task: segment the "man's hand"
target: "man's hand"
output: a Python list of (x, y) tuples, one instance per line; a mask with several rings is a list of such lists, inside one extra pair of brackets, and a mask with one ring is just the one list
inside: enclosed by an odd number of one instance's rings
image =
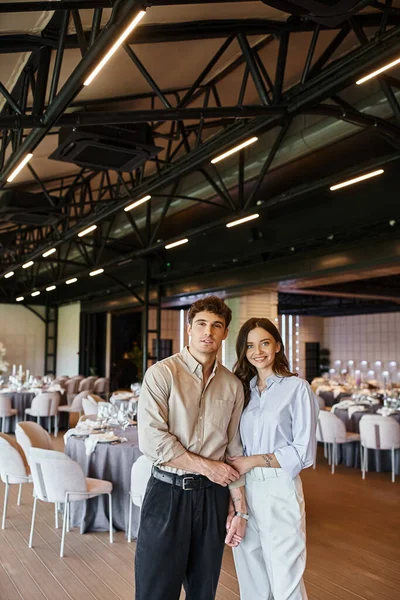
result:
[[(226, 544), (231, 547), (236, 547), (240, 544), (245, 534), (247, 521), (241, 517), (237, 516), (230, 512), (227, 519), (227, 534), (225, 540)], [(228, 522), (229, 524), (229, 530), (228, 527)]]
[(207, 459), (202, 459), (202, 474), (215, 483), (225, 487), (230, 483), (237, 480), (240, 476), (238, 472), (232, 467), (223, 462)]

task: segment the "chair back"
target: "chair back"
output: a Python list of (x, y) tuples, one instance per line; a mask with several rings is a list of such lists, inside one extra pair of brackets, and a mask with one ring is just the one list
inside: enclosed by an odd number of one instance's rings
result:
[(79, 380), (72, 378), (73, 379), (68, 379), (64, 384), (64, 385), (67, 395), (77, 394), (78, 392), (79, 384)]
[(12, 407), (11, 402), (11, 397), (5, 394), (0, 394), (0, 417), (6, 417), (10, 415)]
[(359, 424), (361, 441), (362, 446), (370, 449), (385, 450), (389, 450), (393, 448), (400, 448), (400, 425), (394, 418), (375, 415), (364, 415), (361, 419)]
[(131, 473), (130, 491), (132, 500), (134, 504), (140, 507), (142, 505), (148, 482), (151, 476), (152, 470), (152, 464), (146, 456), (142, 455), (137, 460), (132, 466)]
[(318, 442), (333, 443), (342, 443), (346, 442), (346, 429), (344, 424), (339, 417), (337, 417), (334, 413), (326, 411), (321, 411), (319, 414), (316, 433), (317, 439)]
[(51, 392), (46, 392), (50, 400), (50, 416), (54, 416), (57, 414), (59, 405), (60, 405), (61, 399), (61, 393), (58, 391), (53, 391)]
[(95, 381), (93, 391), (97, 394), (104, 394), (108, 392), (109, 383), (109, 379), (105, 377), (100, 377)]
[(91, 376), (81, 380), (79, 384), (79, 392), (84, 391), (90, 391), (94, 389), (94, 385), (95, 381), (97, 378), (97, 376)]
[(62, 386), (65, 390), (65, 385), (69, 378), (68, 376), (60, 376), (55, 379), (53, 383), (57, 383)]
[(6, 482), (6, 476), (7, 476), (9, 483), (23, 483), (29, 474), (29, 467), (23, 450), (19, 444), (10, 436), (6, 434), (0, 433), (0, 475), (3, 482)]
[(83, 411), (85, 415), (90, 414), (96, 414), (97, 416), (98, 406), (96, 400), (92, 399), (94, 398), (83, 398), (82, 403)]
[[(53, 503), (65, 501), (65, 496), (66, 492), (87, 492), (86, 480), (80, 465), (63, 453), (50, 450), (35, 448), (31, 448), (29, 452), (29, 458), (34, 486), (35, 493), (40, 500)], [(82, 497), (77, 496), (69, 498), (72, 500), (82, 499)]]
[(85, 391), (78, 393), (74, 398), (70, 406), (71, 411), (74, 412), (79, 412), (83, 411), (82, 404), (83, 399), (87, 397), (87, 393), (88, 392)]
[(318, 404), (320, 411), (325, 410), (325, 406), (326, 406), (324, 399), (319, 396), (315, 394), (314, 395), (316, 400)]
[(18, 443), (22, 448), (28, 460), (29, 458), (29, 451), (31, 447), (40, 448), (50, 450), (54, 449), (53, 448), (50, 436), (46, 430), (38, 424), (32, 421), (24, 421), (17, 423), (15, 431), (15, 436)]
[(51, 406), (52, 401), (50, 393), (45, 393), (45, 392), (37, 395), (32, 401), (31, 406), (31, 410), (33, 411), (40, 417), (50, 416)]

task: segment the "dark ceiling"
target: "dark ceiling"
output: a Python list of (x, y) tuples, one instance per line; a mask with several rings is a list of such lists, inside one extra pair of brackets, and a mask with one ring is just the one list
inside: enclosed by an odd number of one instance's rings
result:
[[(19, 74), (0, 87), (4, 102), (1, 112), (0, 193), (0, 302), (12, 302), (21, 295), (28, 304), (60, 304), (78, 299), (97, 307), (139, 305), (147, 282), (153, 291), (160, 286), (165, 303), (171, 305), (192, 292), (240, 290), (273, 283), (280, 288), (280, 311), (327, 315), (397, 309), (400, 213), (398, 168), (400, 155), (400, 108), (397, 97), (400, 85), (396, 69), (360, 87), (354, 81), (400, 55), (400, 9), (376, 3), (332, 28), (280, 12), (260, 2), (154, 2), (122, 52), (135, 72), (131, 88), (124, 64), (114, 63), (114, 72), (97, 76), (104, 86), (83, 87), (83, 81), (118, 33), (142, 5), (131, 0), (123, 2), (60, 2), (55, 13), (47, 13), (43, 2), (29, 3), (49, 16), (43, 29), (32, 34), (21, 11), (19, 31), (3, 29), (0, 42), (0, 81), (6, 81), (7, 61), (25, 56), (27, 62)], [(88, 123), (97, 134), (103, 125), (149, 122), (154, 142), (162, 151), (131, 172), (63, 163), (47, 158), (58, 146), (58, 125), (70, 128)], [(379, 168), (385, 169), (381, 176), (334, 192), (330, 185)], [(213, 166), (209, 160), (256, 134), (256, 143)], [(5, 180), (28, 151), (33, 153), (32, 160), (11, 185)], [(225, 223), (258, 212), (256, 220), (228, 230)], [(122, 208), (150, 193), (151, 200), (127, 213)], [(188, 237), (189, 243), (167, 251), (165, 244)], [(76, 233), (95, 223), (98, 228), (81, 239)], [(102, 275), (89, 277), (90, 270), (105, 268)], [(46, 259), (41, 255), (53, 246), (57, 251)], [(0, 7), (10, 13), (16, 2)], [(35, 262), (30, 269), (21, 268), (29, 259)], [(64, 282), (74, 276), (79, 280), (70, 286)], [(354, 281), (340, 282), (344, 273)], [(34, 299), (30, 295), (35, 289), (42, 293)], [(387, 269), (386, 277), (374, 276)], [(12, 270), (15, 276), (3, 279)], [(56, 290), (45, 292), (54, 283)]]

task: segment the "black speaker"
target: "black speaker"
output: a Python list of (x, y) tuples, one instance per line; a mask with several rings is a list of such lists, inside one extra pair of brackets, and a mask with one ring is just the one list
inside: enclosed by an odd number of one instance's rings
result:
[(59, 134), (59, 146), (48, 158), (65, 162), (73, 163), (81, 167), (91, 168), (100, 170), (107, 169), (123, 172), (129, 172), (145, 163), (150, 158), (161, 152), (162, 148), (154, 146), (151, 127), (146, 122), (137, 124), (117, 125), (82, 126), (75, 129), (61, 128)]

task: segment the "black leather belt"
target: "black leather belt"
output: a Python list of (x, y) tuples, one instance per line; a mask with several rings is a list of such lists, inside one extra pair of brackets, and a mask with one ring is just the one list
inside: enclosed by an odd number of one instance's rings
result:
[(180, 487), (185, 491), (190, 491), (197, 490), (209, 487), (215, 484), (206, 477), (201, 475), (178, 475), (156, 468), (154, 468), (152, 473), (153, 477), (163, 482)]

